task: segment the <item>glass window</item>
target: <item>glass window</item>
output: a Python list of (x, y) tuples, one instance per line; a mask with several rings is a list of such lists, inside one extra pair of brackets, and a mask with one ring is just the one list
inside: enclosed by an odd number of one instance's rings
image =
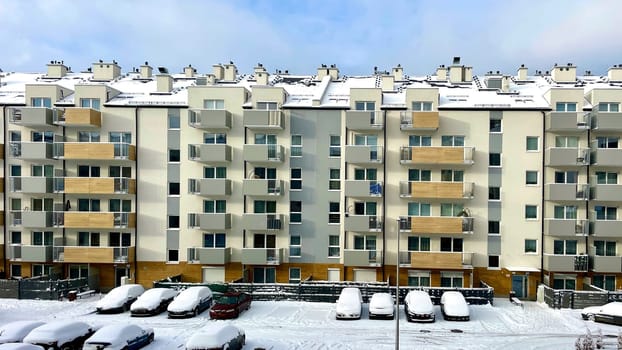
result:
[(340, 257), (340, 239), (339, 235), (329, 235), (328, 250), (328, 257)]
[(303, 223), (302, 222), (302, 201), (290, 201), (290, 223), (295, 224)]
[(489, 124), (489, 131), (492, 133), (497, 133), (502, 131), (502, 120), (500, 119), (490, 119)]
[(601, 149), (618, 149), (619, 139), (618, 137), (597, 137), (596, 139), (597, 143), (597, 147)]
[(489, 187), (489, 191), (488, 199), (491, 200), (500, 200), (500, 187)]
[(169, 109), (168, 120), (168, 125), (169, 129), (180, 129), (180, 119), (179, 110), (175, 109)]
[(341, 155), (341, 147), (340, 136), (336, 135), (331, 135), (330, 137), (329, 150), (329, 156), (332, 157), (340, 157)]
[(595, 240), (594, 243), (595, 251), (595, 255), (598, 256), (616, 256), (616, 243), (615, 241), (611, 241)]
[(463, 147), (464, 145), (464, 136), (452, 135), (443, 135), (441, 138), (441, 145), (444, 146)]
[(290, 257), (301, 257), (301, 236), (297, 235), (291, 235), (290, 238), (290, 242), (289, 253)]
[(168, 257), (167, 261), (169, 261), (174, 262), (179, 261), (179, 251), (175, 249), (171, 249), (169, 250), (168, 251)]
[(291, 169), (290, 170), (290, 190), (301, 190), (302, 188), (302, 172), (301, 168), (293, 168)]
[(596, 216), (596, 220), (617, 220), (617, 208), (615, 207), (609, 207), (598, 205), (595, 208)]
[(579, 141), (578, 136), (556, 136), (555, 139), (555, 147), (562, 148), (576, 148), (578, 147), (578, 143)]
[(180, 162), (180, 150), (170, 149), (169, 150), (169, 162)]
[(227, 177), (227, 168), (225, 167), (204, 167), (203, 176), (203, 178), (215, 179), (216, 178), (223, 179)]
[(225, 233), (204, 233), (203, 236), (203, 247), (206, 248), (225, 248), (226, 246), (226, 237)]
[(257, 102), (257, 104), (256, 109), (261, 110), (278, 110), (278, 106), (277, 102)]
[(408, 202), (408, 215), (411, 216), (430, 216), (430, 204), (428, 203)]
[(329, 190), (340, 190), (340, 169), (336, 168), (333, 168), (329, 169)]
[(340, 222), (340, 203), (338, 202), (329, 202), (329, 218), (328, 223), (331, 224), (339, 224)]
[(554, 218), (557, 219), (576, 219), (577, 217), (577, 206), (560, 206), (558, 205), (554, 207)]
[(42, 107), (51, 108), (52, 104), (51, 102), (51, 98), (45, 97), (35, 97), (31, 98), (31, 106), (34, 107)]
[(226, 144), (227, 142), (227, 134), (225, 133), (204, 133), (204, 144)]
[(31, 141), (34, 142), (40, 142), (53, 143), (54, 141), (54, 135), (53, 131), (33, 131), (31, 135)]
[(573, 102), (557, 102), (556, 105), (556, 112), (576, 112), (577, 110), (577, 104)]
[(292, 135), (291, 138), (291, 148), (290, 153), (291, 151), (291, 157), (302, 157), (302, 135)]
[(500, 234), (500, 222), (498, 221), (490, 220), (492, 221), (488, 221), (488, 233), (491, 234)]
[(538, 151), (539, 149), (539, 137), (535, 136), (527, 136), (526, 139), (526, 151)]
[(431, 181), (431, 170), (413, 169), (408, 169), (408, 181)]
[(223, 110), (225, 109), (225, 105), (224, 100), (218, 99), (206, 99), (203, 101), (203, 105), (204, 109), (213, 110)]
[(534, 205), (525, 205), (525, 218), (528, 219), (537, 219), (537, 210), (538, 206)]
[(592, 278), (592, 284), (597, 287), (610, 291), (615, 291), (616, 289), (616, 280), (615, 275), (594, 275)]
[(415, 111), (432, 111), (432, 106), (433, 106), (432, 102), (426, 101), (413, 101), (412, 104), (412, 110)]
[(597, 184), (618, 184), (617, 180), (618, 176), (616, 172), (610, 172), (598, 171), (595, 173), (597, 181)]
[(96, 110), (100, 110), (100, 99), (98, 98), (81, 98), (80, 101), (80, 107), (85, 108), (90, 108)]
[(409, 135), (409, 146), (414, 147), (427, 147), (431, 146), (431, 140), (432, 140), (431, 136), (411, 135)]
[(538, 171), (526, 171), (526, 185), (537, 185), (538, 183)]
[(463, 244), (463, 239), (461, 238), (445, 237), (441, 237), (440, 242), (440, 250), (444, 252), (462, 252)]
[(568, 184), (576, 184), (578, 179), (578, 172), (576, 171), (556, 171), (555, 174), (555, 183)]
[(375, 102), (371, 101), (356, 101), (355, 104), (355, 110), (360, 111), (374, 111), (375, 109)]
[(430, 251), (430, 237), (409, 236), (408, 239), (408, 251)]
[(489, 166), (501, 166), (501, 154), (499, 153), (490, 153), (489, 156)]
[(179, 228), (179, 216), (171, 215), (170, 215), (168, 217), (168, 228)]
[(297, 267), (290, 267), (289, 270), (289, 283), (299, 283), (301, 280), (301, 269)]
[(525, 239), (524, 244), (524, 253), (537, 253), (537, 240), (533, 239)]
[(461, 170), (441, 169), (441, 181), (454, 182), (463, 182), (464, 172)]
[(491, 268), (498, 268), (500, 265), (499, 259), (500, 261), (499, 256), (495, 255), (489, 255), (488, 258), (488, 267)]
[(180, 195), (180, 183), (176, 182), (169, 182), (169, 195)]
[(604, 102), (600, 102), (598, 105), (598, 111), (601, 112), (611, 112), (615, 113), (619, 112), (619, 103)]

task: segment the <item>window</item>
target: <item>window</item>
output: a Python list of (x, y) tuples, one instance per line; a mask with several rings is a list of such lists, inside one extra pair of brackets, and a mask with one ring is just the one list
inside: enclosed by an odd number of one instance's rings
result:
[(577, 206), (562, 206), (556, 205), (554, 208), (554, 218), (557, 219), (576, 219), (577, 217)]
[(329, 149), (329, 156), (332, 157), (340, 157), (341, 155), (341, 147), (340, 136), (336, 135), (332, 135), (330, 136)]
[(555, 147), (562, 148), (577, 148), (578, 146), (578, 137), (576, 136), (556, 136), (555, 139)]
[(168, 120), (168, 128), (171, 129), (180, 129), (180, 119), (179, 110), (175, 109), (169, 109)]
[(329, 202), (329, 218), (328, 223), (331, 224), (339, 224), (340, 222), (340, 203), (338, 202)]
[(109, 232), (109, 246), (114, 247), (127, 247), (131, 246), (131, 234), (129, 233), (113, 232)]
[(213, 110), (224, 110), (225, 108), (224, 100), (216, 99), (205, 99), (203, 102), (203, 107), (204, 109)]
[(31, 106), (34, 107), (42, 107), (51, 108), (52, 104), (51, 102), (51, 98), (45, 97), (32, 97), (31, 100)]
[(424, 101), (413, 101), (412, 104), (412, 110), (415, 111), (432, 111), (432, 106), (433, 106), (432, 102)]
[(206, 248), (225, 248), (226, 246), (226, 237), (225, 233), (204, 233), (203, 236), (203, 247)]
[(489, 156), (489, 166), (501, 166), (501, 154), (499, 153), (490, 153)]
[(169, 162), (180, 162), (180, 150), (178, 149), (169, 149)]
[(253, 207), (254, 213), (258, 214), (261, 213), (276, 213), (276, 201), (255, 200), (253, 203)]
[(499, 256), (497, 255), (489, 255), (488, 258), (488, 267), (491, 268), (498, 268), (500, 267)]
[(360, 111), (374, 111), (375, 109), (375, 102), (371, 101), (356, 101), (355, 104), (355, 110)]
[(178, 182), (169, 182), (169, 195), (180, 195), (180, 183)]
[[(52, 165), (32, 165), (31, 171), (31, 175), (34, 177), (53, 177), (54, 173), (54, 166)], [(99, 172), (97, 170), (95, 178), (99, 176)], [(95, 168), (99, 169), (99, 166)]]
[(257, 104), (256, 109), (261, 110), (278, 110), (278, 106), (277, 102), (257, 102)]
[(53, 243), (53, 232), (51, 231), (39, 232), (41, 231), (36, 231), (32, 232), (32, 245), (39, 246), (51, 246)]
[(558, 112), (576, 112), (577, 110), (577, 104), (573, 102), (557, 102), (555, 111)]
[(525, 205), (525, 218), (528, 219), (536, 219), (538, 218), (537, 214), (537, 210), (538, 206), (536, 205)]
[(554, 254), (559, 255), (576, 255), (577, 253), (577, 240), (554, 240)]
[(490, 186), (489, 189), (488, 199), (491, 200), (500, 200), (500, 187), (494, 187)]
[(464, 145), (464, 136), (450, 135), (443, 135), (441, 138), (441, 145), (444, 146), (463, 147)]
[(289, 252), (289, 256), (292, 257), (301, 257), (301, 236), (297, 235), (291, 235), (290, 237)]
[(277, 175), (277, 171), (276, 168), (255, 167), (252, 174), (254, 179), (276, 179)]
[(204, 144), (226, 144), (227, 142), (227, 134), (225, 133), (205, 133), (204, 132), (203, 137)]
[(87, 278), (89, 274), (87, 273), (89, 272), (88, 265), (70, 265), (69, 268), (69, 278)]
[(570, 276), (558, 275), (556, 274), (554, 277), (553, 284), (553, 288), (556, 289), (563, 289), (574, 290), (576, 287), (576, 280), (574, 276)]
[(34, 142), (38, 142), (53, 143), (54, 141), (54, 135), (53, 131), (33, 131), (31, 134), (31, 141)]
[(290, 189), (293, 190), (301, 190), (302, 188), (302, 172), (301, 168), (294, 168), (290, 169)]
[(78, 177), (100, 177), (100, 172), (101, 174), (100, 167), (98, 166), (82, 165), (78, 165), (77, 173)]
[(525, 172), (526, 180), (526, 185), (538, 185), (538, 171), (529, 171), (529, 170)]
[(130, 144), (131, 142), (131, 133), (127, 132), (109, 132), (109, 142), (116, 143), (123, 143)]
[(616, 280), (615, 275), (593, 275), (592, 280), (592, 284), (595, 286), (605, 290), (614, 291), (616, 290)]
[(98, 98), (81, 98), (80, 101), (80, 107), (85, 108), (91, 108), (95, 110), (100, 110), (100, 99)]
[(291, 157), (302, 157), (302, 135), (292, 135), (291, 138), (291, 147), (290, 152)]
[(619, 138), (617, 137), (598, 137), (596, 138), (597, 144), (597, 148), (602, 149), (617, 149), (619, 144)]
[(95, 212), (99, 212), (100, 210), (100, 200), (98, 199), (78, 199), (78, 211)]
[(11, 277), (21, 277), (21, 265), (13, 264), (11, 264)]
[(539, 151), (539, 137), (537, 136), (527, 136), (526, 139), (526, 151), (530, 152), (534, 152)]
[(441, 212), (441, 216), (458, 216), (463, 210), (463, 205), (458, 203), (442, 203), (440, 204)]
[(430, 216), (430, 205), (429, 203), (409, 202), (408, 205), (408, 216)]
[(408, 238), (408, 251), (430, 251), (430, 238), (428, 237), (410, 236)]
[(168, 218), (168, 228), (179, 228), (179, 216), (171, 215), (169, 215)]
[(354, 179), (357, 180), (377, 180), (377, 169), (373, 168), (357, 168), (355, 169), (354, 170)]
[(302, 223), (302, 201), (290, 201), (290, 223), (293, 224), (298, 224)]
[(536, 254), (537, 252), (537, 240), (533, 239), (525, 239), (524, 242), (524, 253), (529, 254)]
[(339, 235), (329, 235), (328, 250), (328, 257), (340, 257), (340, 239)]
[(463, 278), (461, 273), (451, 272), (441, 272), (441, 287), (448, 287), (461, 288), (463, 285)]
[(225, 167), (204, 167), (203, 174), (203, 178), (214, 179), (223, 179), (227, 177), (227, 168)]
[(203, 203), (203, 213), (226, 213), (226, 200), (204, 200)]
[(21, 232), (19, 231), (12, 231), (10, 232), (10, 236), (11, 238), (10, 243), (15, 244), (21, 244)]
[(596, 205), (595, 208), (596, 216), (596, 220), (617, 220), (617, 209), (616, 207), (612, 207), (600, 206)]
[(179, 260), (179, 251), (176, 249), (169, 249), (168, 252), (168, 256), (167, 261), (170, 262), (178, 262)]
[(408, 286), (419, 287), (429, 287), (430, 285), (430, 274), (428, 273), (410, 272), (408, 276)]
[(578, 176), (578, 172), (576, 171), (556, 171), (555, 174), (555, 183), (568, 184), (576, 184), (577, 182)]
[(452, 182), (463, 182), (464, 178), (464, 171), (460, 170), (442, 169), (441, 172), (441, 181)]
[(120, 177), (127, 178), (131, 178), (132, 169), (131, 167), (111, 166), (110, 165), (108, 175), (109, 177), (122, 178)]
[(329, 190), (340, 190), (340, 169), (338, 168), (333, 168), (329, 169)]
[(490, 119), (489, 124), (489, 131), (492, 133), (498, 133), (502, 132), (502, 120), (500, 119)]
[(10, 175), (16, 177), (17, 177), (21, 176), (21, 165), (10, 165)]
[(131, 200), (127, 199), (128, 200), (114, 199), (110, 199), (109, 202), (109, 211), (112, 212), (131, 212)]
[(491, 220), (492, 221), (488, 221), (488, 234), (500, 234), (500, 222)]
[(97, 131), (79, 131), (78, 134), (78, 142), (100, 142), (100, 133)]
[(463, 239), (461, 238), (445, 237), (441, 237), (440, 242), (440, 251), (445, 252), (462, 252), (463, 246)]
[(53, 266), (51, 265), (33, 264), (32, 267), (32, 275), (33, 277), (40, 276), (51, 276), (53, 272)]
[(301, 269), (297, 267), (290, 267), (289, 270), (289, 283), (300, 283), (301, 279)]
[(78, 232), (78, 246), (89, 246), (96, 247), (100, 246), (100, 233), (98, 232)]
[(600, 102), (598, 105), (598, 111), (601, 112), (610, 112), (615, 113), (619, 112), (619, 103), (604, 102)]
[[(354, 238), (354, 249), (357, 250), (365, 250), (373, 252), (373, 254), (375, 254), (376, 248), (376, 236), (374, 235), (356, 235), (352, 238)], [(374, 256), (370, 254), (370, 259)]]
[(595, 240), (594, 243), (595, 251), (595, 255), (598, 256), (616, 256), (616, 243), (615, 241), (611, 241)]
[(258, 133), (254, 135), (254, 144), (271, 145), (276, 145), (277, 143), (277, 135), (273, 134), (266, 134)]
[(597, 184), (617, 184), (618, 182), (617, 183), (618, 174), (614, 172), (608, 172), (598, 171), (595, 173), (597, 181)]
[(431, 181), (431, 170), (413, 169), (408, 169), (408, 181)]
[(431, 146), (431, 136), (411, 135), (409, 135), (409, 146), (414, 147), (427, 147)]

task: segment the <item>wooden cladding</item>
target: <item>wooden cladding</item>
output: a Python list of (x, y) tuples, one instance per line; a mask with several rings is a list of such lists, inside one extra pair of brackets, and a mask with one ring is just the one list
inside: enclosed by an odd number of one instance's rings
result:
[[(107, 160), (124, 159), (135, 160), (136, 158), (134, 145), (107, 143), (66, 142), (68, 143), (64, 143), (64, 151), (63, 158), (68, 159), (89, 160), (87, 159), (100, 160)], [(115, 145), (118, 147), (127, 147), (127, 154), (122, 153), (115, 155)]]
[(463, 233), (463, 217), (426, 217), (420, 216), (418, 217), (411, 217), (411, 231), (414, 233), (439, 233), (437, 234)]
[(462, 182), (411, 182), (410, 185), (411, 186), (410, 191), (412, 197), (417, 198), (442, 198), (455, 199), (464, 197), (463, 189), (464, 185)]
[(411, 266), (419, 268), (442, 269), (463, 269), (462, 260), (462, 253), (458, 252), (411, 252)]
[(117, 255), (121, 247), (100, 247), (64, 246), (63, 262), (68, 263), (130, 263), (135, 261), (135, 247), (123, 247), (127, 249), (127, 256), (115, 256), (115, 248), (117, 251)]
[[(110, 194), (121, 193), (134, 194), (136, 187), (136, 179), (108, 178), (98, 178), (76, 177), (68, 177), (64, 179), (65, 194)], [(126, 186), (119, 186), (121, 181), (122, 179)], [(115, 185), (115, 181), (118, 183)]]
[(93, 109), (87, 108), (67, 108), (64, 115), (65, 121), (65, 126), (86, 126), (101, 127), (101, 112)]
[[(136, 220), (135, 213), (124, 213), (102, 212), (64, 212), (64, 228), (134, 228)], [(123, 214), (127, 214), (127, 222), (123, 222), (123, 220), (119, 220), (119, 215)]]
[(438, 129), (439, 125), (439, 112), (412, 112), (412, 129)]
[(465, 162), (464, 149), (463, 147), (412, 147), (411, 162), (415, 163), (434, 164), (462, 164)]

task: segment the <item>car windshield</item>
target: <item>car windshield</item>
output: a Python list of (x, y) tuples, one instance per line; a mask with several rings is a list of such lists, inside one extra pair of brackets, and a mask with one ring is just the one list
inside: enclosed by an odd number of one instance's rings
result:
[(215, 303), (218, 304), (236, 304), (238, 299), (238, 297), (236, 296), (222, 296), (216, 300)]

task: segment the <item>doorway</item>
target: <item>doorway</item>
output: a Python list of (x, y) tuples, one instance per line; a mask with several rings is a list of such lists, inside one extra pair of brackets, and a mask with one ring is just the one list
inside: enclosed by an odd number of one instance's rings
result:
[(516, 293), (516, 297), (520, 298), (524, 298), (526, 293), (526, 289), (525, 276), (523, 275), (512, 275), (512, 290)]

